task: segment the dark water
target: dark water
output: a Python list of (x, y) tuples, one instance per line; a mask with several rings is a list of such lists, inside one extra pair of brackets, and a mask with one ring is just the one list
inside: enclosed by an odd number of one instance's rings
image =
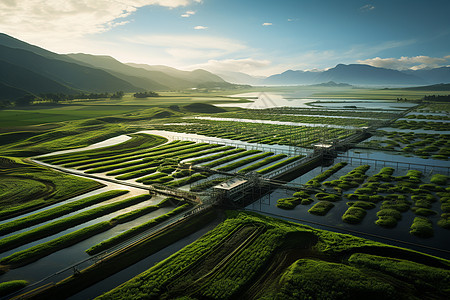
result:
[[(441, 228), (437, 224), (441, 212), (439, 200), (432, 204), (432, 210), (438, 212), (438, 215), (427, 217), (433, 222), (434, 236), (431, 238), (423, 239), (409, 234), (410, 227), (416, 215), (411, 211), (402, 213), (402, 218), (394, 229), (390, 229), (384, 228), (375, 224), (377, 218), (376, 213), (380, 210), (381, 202), (376, 204), (376, 208), (367, 211), (368, 213), (360, 224), (354, 225), (343, 222), (341, 218), (349, 206), (346, 203), (346, 199), (333, 203), (336, 205), (324, 216), (317, 216), (307, 212), (317, 201), (309, 205), (298, 205), (294, 210), (284, 210), (276, 207), (277, 200), (281, 198), (292, 197), (294, 191), (280, 188), (249, 205), (246, 209), (268, 214), (321, 229), (334, 231), (343, 233), (347, 233), (369, 239), (389, 244), (412, 249), (444, 258), (450, 259), (450, 244), (448, 241), (450, 234), (449, 230)], [(303, 184), (326, 169), (326, 167), (318, 167), (306, 174), (297, 178), (290, 182)], [(353, 165), (348, 165), (326, 180), (332, 180), (337, 179), (361, 164), (357, 163)], [(376, 166), (372, 165), (366, 174), (370, 176), (378, 172), (383, 166)], [(398, 169), (393, 176), (405, 175), (407, 170), (405, 169)], [(424, 181), (427, 182), (431, 174), (427, 174)], [(346, 193), (352, 193), (354, 189), (343, 192)], [(312, 223), (320, 223), (320, 225)]]
[(157, 263), (167, 258), (184, 247), (192, 243), (203, 235), (217, 226), (222, 220), (218, 218), (193, 234), (189, 235), (152, 255), (129, 267), (109, 277), (74, 295), (67, 299), (76, 300), (82, 300), (94, 298), (110, 290), (131, 279), (137, 275), (145, 271)]

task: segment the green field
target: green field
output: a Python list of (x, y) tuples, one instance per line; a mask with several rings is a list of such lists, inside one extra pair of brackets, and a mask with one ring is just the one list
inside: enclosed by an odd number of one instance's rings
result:
[(313, 299), (348, 299), (348, 295), (356, 295), (370, 299), (389, 299), (393, 298), (418, 299), (425, 297), (440, 299), (446, 294), (450, 281), (449, 261), (419, 253), (347, 235), (329, 232), (254, 214), (230, 212), (228, 218), (215, 229), (195, 242), (122, 285), (97, 299), (142, 299), (155, 298), (172, 299), (182, 297), (189, 299)]

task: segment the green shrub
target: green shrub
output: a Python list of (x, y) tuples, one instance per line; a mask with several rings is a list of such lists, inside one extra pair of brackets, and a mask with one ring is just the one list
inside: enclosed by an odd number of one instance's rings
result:
[(368, 209), (372, 209), (376, 207), (376, 205), (375, 204), (371, 202), (361, 201), (358, 201), (354, 202), (347, 202), (347, 205), (354, 207), (357, 207), (362, 208), (367, 210)]
[(296, 192), (293, 194), (293, 197), (303, 198), (307, 198), (311, 195), (311, 191), (303, 190)]
[(313, 199), (309, 198), (301, 198), (301, 204), (304, 205), (308, 205), (312, 203), (313, 203)]
[(432, 210), (427, 208), (415, 207), (412, 209), (416, 215), (424, 216), (428, 216), (435, 215), (438, 213)]
[(308, 210), (309, 213), (317, 215), (322, 216), (326, 215), (330, 209), (331, 210), (334, 206), (334, 204), (328, 201), (319, 201), (319, 202), (315, 204), (312, 208)]
[(381, 209), (378, 213), (377, 211), (377, 216), (380, 217), (392, 217), (396, 219), (396, 220), (400, 220), (402, 217), (401, 212), (398, 211), (398, 210), (390, 208), (383, 208), (385, 209)]
[(11, 280), (13, 281), (8, 281), (0, 283), (0, 296), (2, 297), (7, 295), (11, 293), (19, 290), (27, 286), (28, 285), (28, 281), (24, 280)]
[(413, 223), (410, 228), (410, 234), (423, 238), (425, 238), (432, 237), (434, 233), (433, 232), (432, 224), (431, 221), (424, 217), (415, 217)]
[(358, 194), (362, 194), (373, 195), (375, 192), (370, 188), (359, 188), (355, 190), (355, 193)]
[(391, 216), (379, 216), (377, 220), (375, 222), (377, 225), (388, 228), (392, 228), (396, 226), (398, 222), (397, 219)]
[(446, 185), (448, 180), (450, 177), (446, 175), (436, 174), (434, 174), (431, 179), (430, 182), (437, 185)]
[(293, 209), (302, 202), (300, 198), (290, 197), (292, 198), (281, 198), (277, 200), (277, 207), (284, 209)]
[(347, 223), (353, 224), (357, 224), (360, 223), (367, 213), (365, 209), (360, 207), (350, 206), (352, 207), (349, 207), (342, 217), (342, 220)]

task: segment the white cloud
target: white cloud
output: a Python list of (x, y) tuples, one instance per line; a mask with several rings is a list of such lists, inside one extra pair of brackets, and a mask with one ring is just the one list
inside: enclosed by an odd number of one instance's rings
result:
[(247, 58), (243, 59), (233, 59), (217, 60), (213, 59), (205, 63), (189, 66), (188, 69), (205, 69), (209, 70), (213, 72), (229, 72), (227, 71), (236, 72), (242, 72), (250, 74), (257, 73), (262, 70), (270, 66), (271, 62), (268, 60), (258, 60), (251, 58)]
[(364, 12), (368, 12), (374, 10), (375, 8), (376, 7), (370, 4), (367, 4), (365, 5), (361, 7), (360, 6), (360, 11)]
[(129, 16), (139, 8), (150, 5), (156, 5), (171, 8), (186, 6), (193, 3), (201, 2), (197, 0), (103, 0), (90, 1), (70, 0), (10, 0), (8, 1), (0, 1), (0, 27), (2, 32), (31, 42), (38, 43), (44, 40), (71, 39), (80, 37), (90, 34), (100, 33), (117, 26), (126, 24), (124, 18)]
[(247, 46), (235, 40), (205, 35), (200, 36), (196, 35), (139, 35), (135, 36), (130, 36), (122, 38), (124, 42), (130, 45), (138, 44), (154, 50), (159, 49), (163, 51), (177, 61), (191, 60), (191, 61), (196, 59), (202, 61), (206, 59), (211, 59), (216, 58), (241, 51), (247, 49)]
[(194, 29), (199, 30), (204, 30), (208, 28), (209, 27), (203, 26), (198, 25), (200, 26), (195, 26)]
[(272, 26), (273, 24), (269, 22), (266, 22), (261, 25), (263, 26)]
[(401, 70), (412, 69), (435, 68), (447, 65), (450, 61), (450, 56), (446, 56), (442, 58), (433, 57), (425, 56), (421, 56), (409, 57), (403, 56), (399, 58), (383, 58), (377, 57), (369, 59), (363, 60), (358, 60), (357, 63), (365, 64), (378, 67)]
[(181, 17), (188, 18), (196, 13), (195, 11), (186, 11), (185, 13), (181, 15)]

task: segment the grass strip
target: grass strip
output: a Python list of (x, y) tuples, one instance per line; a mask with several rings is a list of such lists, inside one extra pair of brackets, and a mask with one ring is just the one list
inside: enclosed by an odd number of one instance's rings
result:
[(128, 161), (116, 164), (109, 165), (95, 168), (84, 171), (88, 174), (96, 173), (100, 173), (117, 169), (127, 167), (139, 165), (145, 162), (142, 160), (135, 160), (133, 161)]
[(7, 237), (0, 240), (0, 252), (6, 251), (52, 235), (97, 218), (124, 208), (135, 205), (151, 198), (151, 195), (146, 194), (133, 197), (96, 208), (77, 214), (73, 216), (61, 219), (28, 231)]
[(178, 187), (195, 182), (202, 179), (207, 178), (208, 176), (198, 173), (196, 173), (191, 176), (177, 180), (171, 182), (167, 184), (168, 186), (177, 187)]
[(187, 149), (173, 152), (159, 155), (157, 156), (153, 156), (150, 158), (144, 159), (144, 161), (148, 159), (158, 159), (167, 158), (178, 157), (185, 154), (198, 153), (198, 151), (200, 151), (212, 148), (218, 147), (220, 145), (213, 145), (205, 143), (199, 143)]
[(252, 171), (270, 163), (286, 157), (288, 156), (285, 154), (279, 154), (277, 155), (276, 155), (268, 157), (261, 161), (246, 167), (238, 171), (238, 173), (246, 173)]
[(78, 210), (119, 196), (125, 194), (129, 192), (128, 190), (112, 190), (96, 195), (88, 197), (41, 212), (16, 220), (6, 223), (0, 225), (0, 234), (4, 235), (9, 233), (35, 225), (40, 223), (46, 221), (71, 213)]
[(259, 150), (248, 150), (243, 152), (235, 154), (236, 155), (228, 156), (223, 158), (209, 163), (204, 165), (205, 167), (209, 167), (211, 168), (239, 158), (251, 155), (257, 153), (262, 152)]
[(157, 171), (158, 167), (154, 167), (150, 168), (142, 169), (127, 173), (120, 175), (115, 177), (115, 179), (121, 180), (125, 180), (132, 179), (155, 173)]
[(151, 161), (138, 165), (128, 167), (111, 171), (111, 172), (106, 173), (107, 176), (112, 176), (119, 175), (131, 172), (140, 170), (144, 168), (147, 168), (159, 166), (160, 163), (162, 163), (158, 160), (154, 160), (156, 161)]
[(142, 134), (137, 134), (131, 135), (131, 139), (127, 141), (114, 145), (102, 148), (88, 150), (72, 153), (63, 154), (45, 157), (42, 158), (42, 160), (48, 163), (57, 164), (62, 164), (69, 163), (77, 161), (81, 161), (98, 158), (115, 156), (132, 151), (136, 151), (144, 149), (144, 151), (148, 151), (149, 148), (157, 147), (167, 141), (167, 139), (163, 137), (154, 135)]
[(216, 213), (212, 210), (207, 211), (188, 221), (182, 221), (174, 226), (143, 241), (127, 251), (116, 254), (99, 263), (85, 269), (79, 273), (71, 276), (59, 282), (50, 288), (43, 291), (36, 295), (35, 299), (50, 299), (67, 298), (85, 289), (93, 284), (105, 279), (118, 272), (134, 264), (185, 237), (199, 230), (216, 218)]
[(257, 171), (257, 173), (264, 174), (268, 173), (274, 170), (284, 166), (290, 163), (300, 159), (304, 157), (304, 155), (299, 155), (287, 159), (275, 164), (265, 168)]
[(267, 152), (259, 154), (234, 162), (231, 163), (222, 167), (218, 168), (218, 170), (225, 171), (229, 171), (242, 166), (258, 160), (274, 154), (273, 152)]
[(154, 211), (160, 208), (171, 206), (174, 201), (177, 203), (180, 201), (170, 197), (163, 200), (159, 203), (156, 205), (149, 206), (139, 209), (123, 214), (120, 215), (111, 219), (110, 222), (115, 225), (125, 223), (133, 220), (146, 214)]
[[(147, 151), (151, 148), (155, 148), (164, 143), (168, 140), (161, 136), (146, 134), (132, 134), (130, 139), (122, 143), (110, 146), (104, 148), (87, 150), (79, 152), (63, 154), (52, 156), (44, 157), (45, 162), (52, 163), (61, 164), (85, 160), (98, 158), (115, 156), (130, 152)], [(168, 145), (169, 143), (162, 146), (162, 147)]]
[(245, 151), (245, 149), (237, 148), (239, 149), (235, 149), (227, 151), (213, 155), (196, 159), (194, 160), (188, 161), (193, 164), (197, 164), (214, 160), (220, 158), (237, 153), (239, 153)]
[(191, 204), (184, 204), (167, 213), (149, 221), (138, 226), (132, 228), (120, 234), (102, 242), (86, 250), (89, 255), (93, 255), (112, 247), (124, 241), (157, 225), (167, 220), (171, 217), (187, 209)]
[[(98, 163), (100, 167), (102, 162), (113, 160), (117, 161), (117, 160), (136, 155), (151, 153), (157, 151), (161, 151), (169, 148), (178, 147), (187, 143), (179, 141), (174, 141), (155, 148), (136, 151), (134, 151), (118, 155), (111, 156), (107, 156), (91, 159), (75, 162), (69, 162), (63, 166), (70, 167), (74, 167), (86, 165), (90, 165)], [(189, 142), (190, 145), (194, 142)], [(97, 166), (92, 166), (95, 167)]]
[(124, 156), (123, 158), (114, 158), (116, 159), (109, 158), (108, 160), (96, 163), (85, 165), (78, 168), (82, 170), (100, 167), (129, 161), (133, 159), (140, 159), (152, 157), (183, 150), (188, 149), (192, 149), (193, 147), (197, 147), (197, 145), (203, 145), (205, 144), (196, 144), (193, 142), (188, 144), (184, 143), (180, 146), (178, 143), (171, 146), (162, 150), (156, 149), (152, 151), (148, 151), (145, 153), (138, 155), (129, 154)]
[(15, 253), (1, 259), (0, 262), (1, 265), (8, 265), (12, 268), (17, 268), (35, 261), (50, 254), (75, 244), (99, 233), (106, 231), (113, 227), (110, 222), (105, 221), (81, 229), (71, 233), (41, 244), (32, 247)]
[[(209, 154), (228, 150), (234, 148), (231, 146), (222, 146), (224, 147), (215, 148), (200, 152), (188, 154), (181, 156), (180, 157), (181, 160), (200, 156)], [(218, 144), (217, 146), (219, 146)]]
[(28, 284), (28, 282), (24, 280), (11, 280), (13, 281), (9, 281), (0, 283), (0, 297), (6, 296), (7, 295), (11, 293), (19, 290), (27, 286)]

